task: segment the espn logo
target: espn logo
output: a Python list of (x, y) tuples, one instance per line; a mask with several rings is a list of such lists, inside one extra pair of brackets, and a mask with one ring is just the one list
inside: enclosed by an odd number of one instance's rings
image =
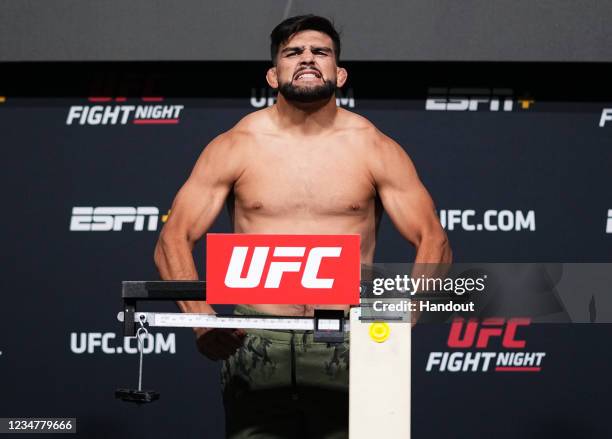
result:
[(353, 304), (359, 301), (360, 256), (358, 235), (255, 235), (233, 234), (207, 234), (207, 302), (213, 304)]
[(124, 224), (133, 224), (133, 231), (140, 231), (144, 230), (145, 218), (149, 218), (146, 222), (148, 231), (153, 231), (157, 230), (159, 211), (157, 207), (73, 207), (70, 223), (70, 231), (122, 231)]
[(530, 319), (524, 318), (512, 318), (507, 321), (507, 324), (503, 318), (489, 318), (483, 320), (479, 329), (479, 323), (474, 320), (470, 320), (464, 325), (464, 319), (457, 319), (453, 321), (447, 343), (450, 348), (470, 348), (475, 347), (479, 349), (483, 349), (488, 347), (490, 339), (498, 337), (502, 339), (502, 347), (510, 349), (523, 349), (526, 345), (526, 341), (517, 339), (516, 337), (517, 329), (521, 326), (530, 326)]

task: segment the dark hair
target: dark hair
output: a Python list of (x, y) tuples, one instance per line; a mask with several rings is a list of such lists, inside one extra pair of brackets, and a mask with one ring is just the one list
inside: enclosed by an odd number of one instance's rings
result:
[(337, 63), (340, 56), (341, 46), (340, 37), (332, 22), (324, 17), (307, 14), (288, 18), (283, 21), (274, 28), (270, 35), (271, 43), (271, 56), (273, 64), (276, 64), (276, 58), (280, 46), (287, 41), (293, 35), (298, 32), (308, 30), (318, 31), (326, 34), (332, 39), (334, 52)]

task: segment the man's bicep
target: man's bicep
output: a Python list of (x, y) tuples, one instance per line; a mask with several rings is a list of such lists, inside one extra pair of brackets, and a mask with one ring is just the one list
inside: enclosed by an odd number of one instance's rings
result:
[(393, 223), (400, 233), (413, 244), (418, 244), (424, 236), (429, 232), (440, 227), (435, 210), (433, 202), (429, 194), (421, 183), (410, 185), (402, 188), (398, 187), (391, 187), (386, 190), (381, 191), (380, 195), (383, 206)]
[(168, 231), (185, 237), (189, 242), (194, 243), (200, 239), (210, 227), (222, 209), (223, 203), (229, 191), (229, 188), (217, 185), (204, 185), (188, 180), (179, 191), (172, 205), (169, 219), (165, 227)]
[(171, 208), (171, 213), (165, 228), (172, 232), (183, 236), (188, 240), (193, 243), (200, 239), (210, 227), (220, 212), (236, 178), (238, 170), (235, 165), (236, 161), (231, 155), (231, 151), (225, 146), (214, 141), (207, 146), (196, 163), (190, 176), (177, 194)]
[(424, 235), (440, 227), (433, 201), (431, 197), (419, 178), (413, 163), (403, 149), (393, 141), (389, 140), (379, 151), (380, 157), (374, 176), (376, 181), (376, 187), (384, 208), (397, 229), (404, 237), (414, 244), (418, 244)]

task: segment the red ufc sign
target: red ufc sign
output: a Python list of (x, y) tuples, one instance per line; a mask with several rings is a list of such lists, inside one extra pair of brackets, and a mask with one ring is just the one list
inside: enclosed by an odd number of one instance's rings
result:
[(479, 329), (479, 323), (474, 320), (469, 320), (466, 324), (462, 318), (453, 321), (447, 342), (449, 347), (454, 348), (470, 348), (475, 346), (477, 348), (486, 348), (491, 338), (498, 337), (502, 338), (502, 346), (505, 348), (513, 348), (518, 349), (526, 347), (526, 340), (517, 340), (516, 335), (518, 326), (528, 326), (531, 320), (527, 318), (511, 318), (507, 322), (502, 318), (489, 318), (483, 320)]
[(359, 235), (259, 235), (237, 234), (207, 234), (206, 287), (206, 301), (210, 304), (359, 304), (360, 263), (360, 244)]

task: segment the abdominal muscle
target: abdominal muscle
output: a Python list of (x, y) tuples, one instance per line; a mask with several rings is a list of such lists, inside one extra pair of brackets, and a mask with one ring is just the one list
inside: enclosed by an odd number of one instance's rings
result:
[[(264, 234), (359, 234), (361, 238), (361, 263), (371, 263), (373, 259), (375, 236), (374, 220), (372, 215), (356, 216), (330, 216), (314, 219), (295, 218), (282, 220), (269, 218), (265, 219), (261, 218), (249, 220), (245, 218), (236, 218), (235, 227), (235, 233)], [(248, 306), (266, 314), (285, 316), (314, 316), (314, 309), (331, 309), (348, 311), (350, 305), (336, 304), (253, 304)]]

